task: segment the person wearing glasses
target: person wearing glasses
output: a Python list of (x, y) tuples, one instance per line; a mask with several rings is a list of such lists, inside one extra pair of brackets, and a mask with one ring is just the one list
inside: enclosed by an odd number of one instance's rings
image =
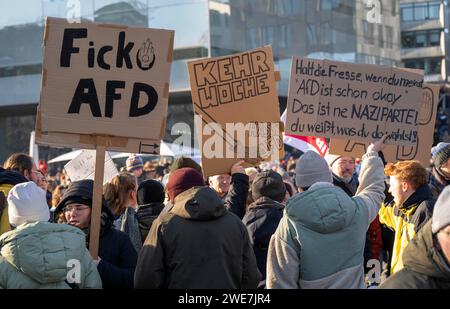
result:
[[(99, 247), (97, 264), (97, 268), (103, 283), (103, 288), (133, 288), (134, 273), (137, 261), (137, 253), (132, 244), (128, 235), (114, 228), (113, 225), (114, 218), (104, 198), (102, 198), (101, 226), (100, 228)], [(53, 213), (57, 223), (64, 223), (78, 228), (85, 232), (87, 248), (89, 248), (91, 215), (93, 190), (93, 180), (82, 180), (71, 183), (65, 192), (60, 202)]]
[[(56, 224), (48, 222), (50, 216), (45, 197), (45, 193), (34, 182), (25, 182), (14, 186), (10, 191), (8, 197), (9, 222), (14, 229), (0, 236), (0, 288), (9, 289), (36, 289), (40, 288), (67, 289), (102, 288), (102, 283), (96, 266), (85, 246), (85, 241), (83, 232), (71, 226)], [(70, 271), (75, 269), (71, 264), (78, 264), (78, 274), (70, 275)]]
[(404, 268), (389, 278), (380, 287), (386, 289), (450, 289), (450, 189), (448, 185), (443, 191), (436, 202), (431, 220), (428, 221), (415, 237), (410, 242), (406, 248), (403, 258)]

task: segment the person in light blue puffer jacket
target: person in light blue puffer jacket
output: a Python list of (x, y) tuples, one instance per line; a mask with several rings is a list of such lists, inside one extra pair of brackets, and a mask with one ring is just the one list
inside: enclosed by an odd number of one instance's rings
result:
[(386, 137), (368, 146), (367, 152), (364, 156), (359, 179), (360, 185), (354, 197), (350, 197), (340, 188), (333, 186), (331, 172), (325, 160), (313, 151), (306, 152), (298, 161), (296, 168), (296, 182), (300, 192), (289, 200), (283, 217), (269, 244), (266, 283), (268, 288), (365, 288), (364, 279), (363, 254), (367, 229), (376, 216), (384, 198), (384, 167), (382, 161), (378, 156)]
[(9, 223), (15, 228), (0, 236), (0, 288), (9, 289), (41, 289), (102, 288), (102, 282), (96, 266), (85, 246), (85, 235), (80, 229), (66, 225), (61, 225), (47, 222), (50, 216), (46, 200), (45, 192), (31, 181), (14, 186), (10, 191), (8, 197), (8, 209)]

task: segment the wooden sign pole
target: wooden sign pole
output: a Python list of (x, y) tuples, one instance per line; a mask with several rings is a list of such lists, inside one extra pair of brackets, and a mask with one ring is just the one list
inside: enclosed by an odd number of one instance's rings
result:
[(91, 215), (90, 235), (89, 244), (89, 250), (91, 255), (94, 260), (98, 259), (99, 238), (100, 230), (100, 221), (102, 204), (103, 182), (104, 173), (105, 155), (107, 138), (102, 136), (96, 136), (96, 152), (95, 173), (94, 182), (93, 199), (93, 203)]

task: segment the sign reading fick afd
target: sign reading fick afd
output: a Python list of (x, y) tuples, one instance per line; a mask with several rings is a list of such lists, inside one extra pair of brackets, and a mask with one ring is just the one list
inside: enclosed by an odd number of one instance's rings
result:
[(40, 132), (45, 133), (52, 132), (85, 135), (102, 135), (139, 140), (159, 142), (165, 131), (165, 120), (167, 111), (170, 71), (172, 59), (174, 31), (138, 28), (132, 28), (127, 26), (89, 23), (69, 23), (63, 19), (47, 18), (44, 39), (44, 59), (41, 95), (39, 108)]

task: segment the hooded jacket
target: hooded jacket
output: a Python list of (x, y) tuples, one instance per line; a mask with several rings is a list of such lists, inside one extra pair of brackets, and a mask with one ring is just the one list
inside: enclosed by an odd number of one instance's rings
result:
[[(6, 170), (0, 167), (0, 190), (4, 195), (7, 199), (8, 194), (12, 187), (20, 183), (26, 182), (30, 181), (17, 171), (10, 170)], [(10, 223), (9, 225), (8, 211), (7, 207), (1, 212), (0, 221), (0, 235), (11, 230)]]
[(383, 163), (375, 151), (364, 155), (360, 178), (360, 185), (354, 197), (349, 197), (344, 191), (330, 183), (318, 182), (312, 185), (307, 191), (297, 194), (289, 200), (283, 217), (275, 233), (272, 237), (269, 246), (266, 283), (268, 288), (364, 288), (363, 254), (367, 230), (370, 223), (376, 216), (384, 196), (384, 178)]
[(434, 204), (434, 200), (427, 183), (419, 188), (400, 206), (396, 206), (394, 202), (382, 206), (379, 213), (380, 222), (395, 232), (395, 237), (391, 262), (391, 275), (403, 268), (403, 264), (402, 257), (407, 246), (410, 241), (431, 217), (432, 215)]
[[(102, 283), (95, 264), (85, 246), (84, 233), (79, 229), (66, 225), (62, 225), (44, 222), (24, 223), (16, 229), (4, 234), (0, 238), (1, 255), (0, 260), (0, 288), (13, 289), (25, 289), (55, 288), (71, 289), (67, 277), (71, 278), (70, 273), (79, 262), (80, 270), (78, 288), (102, 288)], [(75, 272), (73, 278), (77, 278)]]
[(403, 256), (404, 268), (386, 280), (380, 287), (384, 289), (450, 289), (450, 266), (448, 262), (440, 251), (435, 248), (432, 232), (432, 221), (429, 220), (407, 247)]
[(253, 248), (256, 257), (258, 268), (262, 275), (264, 280), (266, 276), (266, 270), (267, 256), (270, 239), (275, 232), (283, 215), (284, 205), (281, 204), (267, 197), (261, 197), (250, 205), (242, 221), (245, 225), (249, 234), (251, 244)]
[(197, 289), (202, 288), (219, 289), (256, 288), (259, 281), (256, 262), (246, 229), (238, 217), (228, 211), (214, 190), (208, 187), (194, 187), (180, 194), (175, 198), (173, 208), (165, 214), (161, 215), (154, 221), (149, 234), (140, 253), (135, 274), (135, 288), (143, 288)]
[[(383, 246), (382, 237), (382, 232), (380, 223), (377, 217), (371, 223), (368, 230), (366, 234), (366, 241), (364, 251), (364, 265), (367, 265), (367, 262), (372, 259), (378, 259), (381, 250)], [(344, 180), (333, 173), (333, 184), (338, 187), (342, 188), (351, 198), (355, 195), (359, 185), (358, 179), (355, 173), (348, 184)], [(367, 267), (365, 271), (368, 271)]]
[(165, 207), (164, 203), (159, 203), (151, 203), (138, 206), (136, 216), (138, 221), (140, 232), (142, 243), (144, 243), (147, 236), (154, 221)]
[[(99, 242), (99, 250), (98, 254), (101, 259), (97, 267), (99, 273), (103, 284), (103, 288), (133, 288), (133, 279), (137, 258), (137, 253), (132, 244), (129, 238), (125, 233), (113, 228), (113, 223), (114, 219), (113, 215), (107, 206), (106, 202), (102, 197), (102, 205), (101, 222)], [(73, 182), (64, 194), (63, 198), (55, 210), (55, 216), (57, 219), (59, 214), (67, 202), (74, 199), (80, 199), (90, 206), (93, 194), (93, 181), (84, 181)], [(85, 237), (88, 249), (89, 233), (90, 227), (85, 230)]]

